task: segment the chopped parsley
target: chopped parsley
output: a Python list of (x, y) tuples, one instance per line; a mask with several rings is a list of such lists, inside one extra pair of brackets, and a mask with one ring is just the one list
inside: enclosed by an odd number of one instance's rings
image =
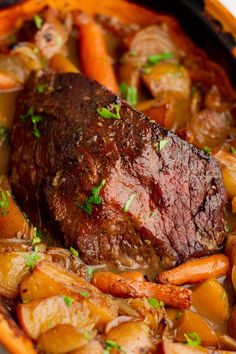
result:
[(73, 298), (67, 296), (63, 296), (63, 299), (67, 307), (70, 307), (71, 305), (74, 301), (74, 299), (71, 299)]
[(8, 213), (8, 210), (6, 210), (9, 206), (9, 202), (7, 196), (6, 197), (6, 192), (2, 190), (0, 190), (1, 199), (0, 200), (0, 213), (3, 217), (4, 216)]
[(76, 257), (80, 256), (79, 255), (78, 251), (71, 246), (70, 249), (69, 249), (73, 256), (74, 255)]
[(165, 52), (167, 53), (162, 53), (158, 54), (150, 55), (147, 60), (147, 64), (150, 66), (152, 66), (166, 60), (168, 60), (174, 57), (174, 54), (170, 52)]
[(149, 298), (148, 301), (149, 305), (153, 307), (155, 309), (157, 309), (165, 306), (165, 303), (163, 301), (159, 301), (155, 298)]
[(42, 17), (36, 14), (34, 17), (33, 17), (36, 28), (39, 29), (42, 27), (43, 21)]
[(92, 277), (94, 270), (94, 269), (90, 267), (86, 267), (86, 274), (88, 279), (90, 280)]
[(81, 296), (86, 298), (87, 297), (89, 296), (89, 292), (85, 291), (81, 291), (80, 294)]
[(204, 152), (210, 154), (211, 152), (211, 148), (207, 146), (204, 146), (203, 149)]
[(63, 42), (62, 37), (60, 35), (56, 35), (55, 38), (55, 43), (59, 46), (61, 46)]
[(122, 347), (122, 346), (115, 342), (115, 341), (107, 339), (106, 341), (105, 339), (104, 345), (105, 343), (105, 347), (104, 354), (109, 354), (112, 349), (116, 349), (122, 352), (122, 353), (126, 353)]
[[(112, 118), (116, 119), (120, 119), (120, 105), (114, 103), (110, 105), (110, 108), (104, 107), (99, 107), (97, 110), (98, 114), (102, 117), (106, 119), (112, 119)], [(115, 112), (115, 113), (111, 111), (114, 110)]]
[(163, 53), (150, 55), (147, 59), (147, 61), (145, 65), (143, 67), (143, 71), (146, 75), (147, 74), (151, 73), (152, 69), (151, 70), (152, 66), (153, 66), (160, 63), (160, 62), (168, 60), (174, 57), (174, 54), (170, 52)]
[(32, 243), (33, 247), (34, 245), (41, 242), (42, 241), (41, 236), (42, 238), (42, 234), (35, 226), (34, 230)]
[(161, 150), (168, 144), (168, 140), (166, 139), (162, 139), (164, 140), (160, 140), (159, 143), (159, 150)]
[(197, 346), (201, 344), (201, 339), (199, 335), (195, 332), (191, 332), (193, 333), (184, 333), (184, 337), (186, 338), (186, 344), (192, 346)]
[(39, 93), (43, 93), (45, 90), (47, 86), (48, 85), (42, 84), (37, 84), (36, 87), (36, 91)]
[(21, 114), (19, 118), (22, 123), (24, 123), (28, 120), (32, 120), (31, 121), (33, 125), (33, 131), (32, 133), (35, 138), (39, 138), (41, 136), (40, 132), (38, 128), (38, 123), (43, 121), (43, 116), (39, 114), (35, 114), (34, 111), (34, 110), (31, 106), (28, 111), (25, 115)]
[(137, 88), (133, 87), (129, 87), (126, 83), (121, 83), (120, 87), (120, 91), (125, 100), (129, 103), (127, 104), (133, 105), (133, 106), (137, 104), (138, 98), (138, 93)]
[(133, 201), (137, 195), (137, 192), (132, 192), (134, 193), (131, 193), (123, 209), (124, 212), (128, 212), (129, 209)]
[(102, 203), (102, 199), (100, 195), (99, 194), (103, 186), (105, 185), (106, 181), (107, 180), (103, 179), (100, 184), (96, 187), (92, 188), (91, 192), (91, 196), (90, 196), (86, 199), (82, 205), (76, 204), (77, 206), (78, 207), (88, 214), (91, 215), (92, 213), (93, 205), (99, 205)]
[(84, 339), (88, 340), (88, 341), (92, 339), (92, 335), (86, 331), (83, 331), (83, 335)]
[(231, 152), (232, 154), (236, 154), (236, 148), (232, 146), (231, 147)]
[(177, 320), (182, 316), (182, 312), (178, 312), (175, 317), (175, 320)]
[(26, 254), (24, 257), (26, 261), (26, 266), (30, 267), (31, 269), (35, 269), (34, 268), (40, 259), (40, 255), (36, 252), (32, 252), (34, 253)]
[(4, 127), (0, 127), (0, 140), (3, 144), (4, 140), (5, 142), (8, 136), (8, 132), (9, 133), (8, 129)]

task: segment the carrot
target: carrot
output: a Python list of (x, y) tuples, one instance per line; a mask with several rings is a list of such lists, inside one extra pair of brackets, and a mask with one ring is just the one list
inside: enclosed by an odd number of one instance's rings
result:
[(30, 339), (24, 335), (24, 334), (16, 324), (11, 318), (7, 311), (0, 304), (0, 344), (2, 344), (10, 353), (15, 354), (37, 354), (33, 347), (33, 345)]
[(162, 272), (158, 275), (157, 280), (159, 282), (165, 284), (181, 285), (187, 283), (197, 283), (213, 277), (219, 277), (228, 273), (230, 269), (229, 261), (227, 257), (223, 254), (218, 254), (203, 258), (202, 258), (187, 262), (177, 267), (167, 271)]
[(49, 63), (49, 67), (59, 72), (73, 72), (78, 73), (79, 71), (77, 67), (67, 58), (64, 56), (60, 54), (56, 54), (50, 59)]
[(77, 12), (74, 16), (75, 25), (78, 26), (80, 33), (79, 45), (80, 47), (80, 58), (82, 70), (84, 74), (93, 79), (97, 81), (101, 84), (105, 86), (112, 91), (116, 93), (118, 92), (118, 86), (114, 71), (112, 64), (111, 59), (107, 52), (105, 41), (102, 31), (98, 24), (95, 23), (92, 18), (84, 14), (81, 14)]
[(164, 302), (168, 305), (173, 307), (180, 308), (189, 308), (191, 304), (191, 297), (192, 293), (190, 289), (182, 288), (176, 286), (170, 285), (162, 285), (149, 282), (145, 281), (139, 281), (125, 278), (120, 275), (115, 274), (111, 272), (98, 272), (94, 274), (92, 279), (92, 283), (103, 292), (108, 293), (114, 296), (126, 298), (141, 298), (145, 297), (150, 298), (155, 298)]
[(6, 73), (2, 72), (0, 72), (0, 92), (3, 91), (11, 91), (20, 89), (21, 87), (17, 81), (12, 77)]
[(127, 279), (131, 279), (137, 281), (145, 281), (145, 279), (143, 273), (135, 271), (131, 271), (129, 272), (124, 272), (120, 274), (123, 277)]

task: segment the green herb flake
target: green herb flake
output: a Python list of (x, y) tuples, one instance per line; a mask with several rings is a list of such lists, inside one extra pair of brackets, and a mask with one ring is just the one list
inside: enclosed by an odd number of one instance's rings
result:
[(162, 139), (164, 140), (160, 140), (159, 143), (159, 148), (160, 152), (168, 143), (168, 140), (166, 139)]
[(226, 298), (226, 292), (224, 290), (221, 295), (222, 299), (225, 300)]
[(137, 104), (138, 100), (138, 93), (137, 88), (133, 87), (129, 87), (126, 83), (121, 83), (120, 88), (120, 92), (124, 98), (127, 102), (128, 104), (133, 105), (133, 106)]
[(231, 147), (231, 152), (232, 154), (236, 154), (236, 148), (232, 146)]
[(195, 332), (191, 332), (193, 333), (184, 333), (184, 337), (186, 338), (186, 344), (190, 346), (197, 346), (201, 344), (201, 339), (199, 335)]
[(204, 152), (210, 154), (212, 149), (209, 147), (208, 146), (204, 146), (203, 149)]
[(70, 251), (73, 256), (78, 257), (79, 255), (78, 251), (71, 246), (69, 250), (70, 250)]
[(0, 140), (3, 144), (5, 140), (6, 141), (8, 136), (9, 130), (7, 128), (1, 127), (0, 128)]
[(155, 309), (157, 309), (165, 306), (165, 303), (163, 301), (159, 301), (155, 298), (149, 298), (148, 301), (149, 305), (153, 307)]
[(150, 74), (152, 72), (152, 68), (148, 66), (144, 66), (142, 69), (142, 72), (145, 74)]
[(35, 226), (34, 230), (32, 244), (33, 246), (41, 242), (42, 241), (41, 236), (42, 238), (42, 234)]
[(33, 125), (33, 129), (32, 134), (35, 138), (39, 138), (41, 135), (37, 125), (38, 123), (43, 121), (43, 116), (39, 114), (35, 114), (34, 111), (34, 110), (31, 106), (28, 111), (25, 115), (21, 114), (19, 118), (22, 123), (24, 123), (28, 120), (32, 120), (31, 121)]
[(122, 346), (115, 342), (115, 341), (107, 339), (106, 341), (105, 339), (104, 345), (105, 343), (105, 347), (104, 354), (109, 353), (112, 349), (116, 349), (123, 353), (127, 353), (126, 352), (122, 347)]
[(86, 274), (88, 279), (90, 280), (92, 277), (94, 270), (92, 267), (86, 267)]
[[(104, 107), (100, 107), (97, 109), (97, 113), (103, 118), (108, 119), (112, 119), (112, 118), (116, 119), (120, 119), (120, 105), (116, 104), (112, 104), (111, 103), (110, 108)], [(115, 113), (111, 111), (111, 110), (115, 110)]]
[(81, 296), (86, 298), (87, 297), (90, 295), (89, 292), (85, 291), (81, 291), (80, 294)]
[(83, 331), (83, 335), (84, 339), (88, 340), (88, 341), (92, 339), (92, 335), (86, 331)]
[(55, 38), (55, 43), (58, 45), (56, 46), (61, 46), (63, 42), (62, 37), (60, 35), (56, 35)]
[(175, 320), (177, 320), (182, 316), (182, 312), (178, 312), (175, 317)]
[(150, 55), (147, 60), (147, 64), (152, 66), (161, 62), (164, 61), (168, 60), (174, 57), (174, 54), (169, 52), (165, 52), (167, 53), (162, 53), (158, 54)]
[(6, 194), (8, 193), (4, 192), (6, 191), (0, 190), (1, 199), (0, 200), (0, 214), (3, 216), (7, 215), (8, 211), (9, 210), (5, 210), (9, 207), (9, 202)]
[(129, 51), (129, 53), (128, 53), (130, 57), (136, 57), (137, 56), (137, 52), (132, 50), (133, 51)]
[(45, 90), (47, 86), (48, 85), (42, 84), (37, 84), (36, 89), (37, 92), (39, 93), (43, 93)]
[(74, 299), (71, 299), (73, 298), (67, 296), (63, 296), (63, 299), (67, 307), (70, 307), (74, 301)]
[(88, 214), (90, 215), (92, 214), (93, 206), (94, 205), (99, 205), (102, 203), (102, 199), (100, 195), (99, 194), (103, 186), (105, 185), (106, 181), (107, 180), (103, 179), (100, 184), (96, 187), (92, 188), (91, 192), (91, 196), (86, 199), (83, 204), (84, 205), (79, 205), (77, 202), (76, 206), (78, 207)]
[(41, 62), (42, 67), (45, 68), (45, 67), (47, 63), (47, 58), (46, 57), (42, 57)]
[(137, 192), (132, 192), (134, 193), (131, 193), (123, 209), (124, 212), (128, 212), (131, 205), (133, 201), (137, 195)]
[(42, 17), (36, 14), (34, 17), (33, 17), (36, 28), (39, 29), (41, 28), (43, 24), (43, 20)]
[(24, 257), (26, 261), (26, 266), (31, 267), (29, 268), (34, 269), (35, 265), (39, 262), (40, 258), (40, 255), (36, 252), (32, 252), (34, 253), (26, 254)]

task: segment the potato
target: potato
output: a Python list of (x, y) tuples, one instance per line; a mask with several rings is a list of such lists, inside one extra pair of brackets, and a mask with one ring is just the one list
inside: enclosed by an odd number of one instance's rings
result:
[(143, 73), (142, 77), (144, 82), (154, 97), (159, 97), (160, 93), (170, 91), (175, 93), (184, 98), (189, 98), (190, 94), (190, 80), (188, 72), (183, 66), (178, 65), (171, 63), (162, 62), (152, 67), (149, 73)]
[(11, 238), (17, 235), (22, 235), (26, 239), (32, 239), (33, 235), (33, 229), (26, 220), (24, 216), (16, 204), (11, 195), (10, 190), (9, 184), (6, 176), (0, 176), (0, 201), (2, 198), (6, 198), (6, 207), (0, 209), (0, 238)]
[(66, 270), (58, 264), (46, 261), (44, 261), (37, 264), (33, 272), (29, 277), (25, 278), (21, 284), (20, 289), (21, 295), (23, 302), (26, 302), (47, 297), (61, 294), (70, 296), (82, 302), (86, 302), (86, 303), (90, 310), (92, 315), (97, 316), (99, 320), (98, 322), (98, 326), (104, 326), (118, 316), (117, 307), (112, 301), (110, 297), (104, 294), (95, 287), (74, 273)]
[[(32, 254), (29, 252), (12, 252), (10, 253), (0, 254), (0, 295), (4, 296), (8, 298), (12, 299), (16, 298), (19, 292), (19, 285), (24, 278), (30, 273), (30, 268), (27, 264), (26, 256)], [(45, 254), (39, 254), (39, 257), (45, 258)]]
[(174, 339), (177, 341), (186, 342), (186, 338), (184, 334), (195, 332), (200, 336), (202, 345), (207, 346), (218, 347), (218, 340), (216, 334), (206, 321), (199, 315), (189, 310), (184, 310), (181, 316), (175, 323), (175, 329), (176, 327)]
[(48, 352), (51, 354), (60, 354), (69, 352), (78, 348), (82, 347), (88, 343), (88, 340), (84, 334), (84, 332), (73, 326), (68, 324), (63, 324), (57, 326), (42, 334), (39, 338), (37, 343), (40, 350)]
[(227, 293), (221, 284), (217, 282), (216, 278), (212, 278), (203, 282), (194, 289), (193, 292), (192, 304), (198, 312), (204, 316), (208, 319), (219, 324), (225, 321), (229, 316), (229, 304), (228, 297)]
[(236, 339), (236, 305), (235, 305), (232, 310), (230, 316), (228, 323), (228, 331), (231, 336), (235, 339)]
[(17, 307), (17, 315), (20, 324), (29, 337), (36, 339), (44, 332), (60, 324), (70, 324), (85, 331), (90, 332), (93, 326), (95, 319), (91, 316), (90, 312), (85, 303), (81, 304), (69, 297), (65, 297), (60, 295), (41, 300), (35, 300), (25, 304), (19, 304)]
[(162, 344), (163, 348), (163, 354), (200, 354), (204, 353), (207, 354), (228, 354), (232, 353), (233, 354), (235, 352), (231, 352), (219, 350), (213, 350), (201, 347), (202, 346), (197, 346), (197, 347), (185, 345), (178, 343), (174, 343), (166, 339), (164, 339)]
[(104, 349), (100, 342), (97, 340), (93, 340), (84, 346), (69, 353), (70, 354), (90, 354), (88, 353), (95, 354), (104, 354)]
[[(147, 325), (143, 322), (125, 322), (116, 327), (112, 328), (107, 334), (107, 339), (115, 342), (119, 346), (121, 346), (121, 349), (126, 353), (138, 354), (142, 351), (145, 352), (152, 351), (153, 347), (149, 333), (149, 329)], [(118, 352), (114, 350), (111, 350), (111, 354)]]

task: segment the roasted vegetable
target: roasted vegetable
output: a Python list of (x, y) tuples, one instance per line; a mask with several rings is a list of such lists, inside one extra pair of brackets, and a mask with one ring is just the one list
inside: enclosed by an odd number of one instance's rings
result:
[(220, 283), (218, 283), (216, 279), (212, 278), (212, 279), (207, 280), (202, 283), (196, 287), (193, 291), (193, 297), (192, 304), (197, 311), (208, 319), (217, 323), (222, 323), (229, 318), (229, 304), (228, 297), (227, 293), (223, 287)]
[(166, 271), (159, 273), (157, 279), (160, 283), (178, 285), (182, 285), (188, 283), (197, 283), (213, 277), (219, 277), (226, 274), (230, 272), (230, 267), (228, 258), (223, 254), (218, 254), (203, 258), (202, 258), (187, 262), (171, 270)]
[(59, 295), (65, 295), (73, 297), (75, 299), (86, 303), (90, 310), (91, 314), (98, 317), (98, 325), (103, 326), (112, 320), (117, 316), (117, 307), (110, 299), (93, 286), (85, 281), (84, 279), (73, 273), (66, 270), (58, 264), (54, 264), (50, 262), (41, 262), (35, 266), (33, 273), (22, 281), (20, 288), (21, 295), (23, 302), (26, 302), (38, 299), (42, 299), (50, 296)]
[(236, 339), (236, 305), (235, 305), (232, 310), (230, 316), (228, 323), (228, 330), (230, 335), (235, 339)]
[(179, 307), (188, 308), (191, 303), (191, 290), (183, 288), (179, 288), (175, 286), (169, 285), (160, 285), (143, 281), (136, 281), (129, 279), (123, 278), (122, 276), (109, 272), (98, 272), (94, 274), (92, 279), (92, 283), (97, 287), (104, 292), (109, 293), (114, 296), (127, 298), (130, 297), (140, 297), (155, 298), (158, 300), (164, 301), (167, 304), (174, 307)]

